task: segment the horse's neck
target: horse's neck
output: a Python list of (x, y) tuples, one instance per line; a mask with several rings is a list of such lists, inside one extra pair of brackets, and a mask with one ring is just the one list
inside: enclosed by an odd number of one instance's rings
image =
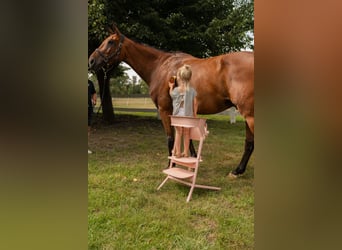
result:
[(123, 61), (130, 65), (137, 74), (149, 85), (151, 81), (154, 71), (158, 69), (158, 66), (171, 54), (169, 53), (163, 52), (153, 48), (137, 43), (136, 43), (131, 40), (126, 38), (125, 47), (125, 53)]

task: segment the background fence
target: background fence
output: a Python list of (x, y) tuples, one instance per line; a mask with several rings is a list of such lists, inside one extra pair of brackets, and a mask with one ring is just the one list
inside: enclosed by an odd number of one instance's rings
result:
[[(114, 111), (135, 112), (155, 112), (159, 118), (157, 109), (149, 96), (133, 96), (131, 97), (116, 97), (112, 98), (112, 102), (114, 109)], [(224, 111), (219, 113), (219, 114), (224, 115), (228, 115), (230, 118), (230, 123), (235, 123), (236, 121), (236, 117), (240, 115), (238, 111), (237, 111), (235, 107), (233, 107)], [(100, 107), (102, 101), (98, 98), (97, 104), (95, 108), (95, 112), (97, 112)]]

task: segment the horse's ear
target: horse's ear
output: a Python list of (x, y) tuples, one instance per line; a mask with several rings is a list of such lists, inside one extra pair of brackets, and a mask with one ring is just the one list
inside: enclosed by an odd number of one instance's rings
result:
[(115, 34), (119, 35), (120, 33), (120, 32), (117, 27), (116, 23), (113, 22), (111, 26), (112, 27), (108, 27), (110, 28), (108, 29), (111, 34)]

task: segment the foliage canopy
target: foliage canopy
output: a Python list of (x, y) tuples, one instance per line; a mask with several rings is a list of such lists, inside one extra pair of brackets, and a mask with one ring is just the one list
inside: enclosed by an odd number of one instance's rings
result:
[[(253, 41), (254, 27), (254, 0), (142, 0), (138, 1), (134, 0), (88, 0), (88, 56), (92, 53), (108, 35), (107, 29), (112, 23), (116, 23), (123, 34), (132, 39), (164, 51), (180, 51), (200, 58), (214, 56), (247, 48), (254, 49)], [(105, 86), (99, 80), (104, 119), (112, 122), (113, 113), (110, 90), (118, 94), (124, 90), (134, 92), (144, 93), (148, 90), (141, 88), (144, 84), (132, 85), (132, 88), (128, 88), (127, 81), (123, 72), (124, 68), (120, 65), (114, 71), (112, 75), (117, 77), (110, 83), (111, 89), (103, 87), (101, 91), (101, 86)]]
[(95, 49), (108, 34), (106, 29), (111, 23), (115, 22), (123, 34), (135, 40), (165, 51), (180, 51), (191, 54), (198, 57), (204, 57), (213, 56), (233, 51), (237, 51), (246, 48), (253, 49), (254, 9), (254, 0), (191, 0), (187, 1), (173, 0), (144, 0), (138, 1), (134, 0), (120, 0), (116, 1), (104, 0), (88, 0), (88, 16), (89, 54)]

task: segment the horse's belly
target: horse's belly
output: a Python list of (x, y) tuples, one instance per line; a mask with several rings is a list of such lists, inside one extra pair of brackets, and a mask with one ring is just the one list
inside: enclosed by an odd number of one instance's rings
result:
[(203, 106), (199, 106), (198, 108), (198, 112), (196, 113), (201, 114), (214, 114), (219, 113), (224, 111), (230, 107), (232, 106), (232, 105), (230, 106), (217, 106), (213, 107), (207, 106), (208, 107)]
[(198, 114), (214, 114), (219, 113), (235, 105), (227, 98), (225, 99), (221, 99), (218, 101), (213, 101), (213, 99), (208, 100), (204, 101), (199, 101), (198, 108)]

